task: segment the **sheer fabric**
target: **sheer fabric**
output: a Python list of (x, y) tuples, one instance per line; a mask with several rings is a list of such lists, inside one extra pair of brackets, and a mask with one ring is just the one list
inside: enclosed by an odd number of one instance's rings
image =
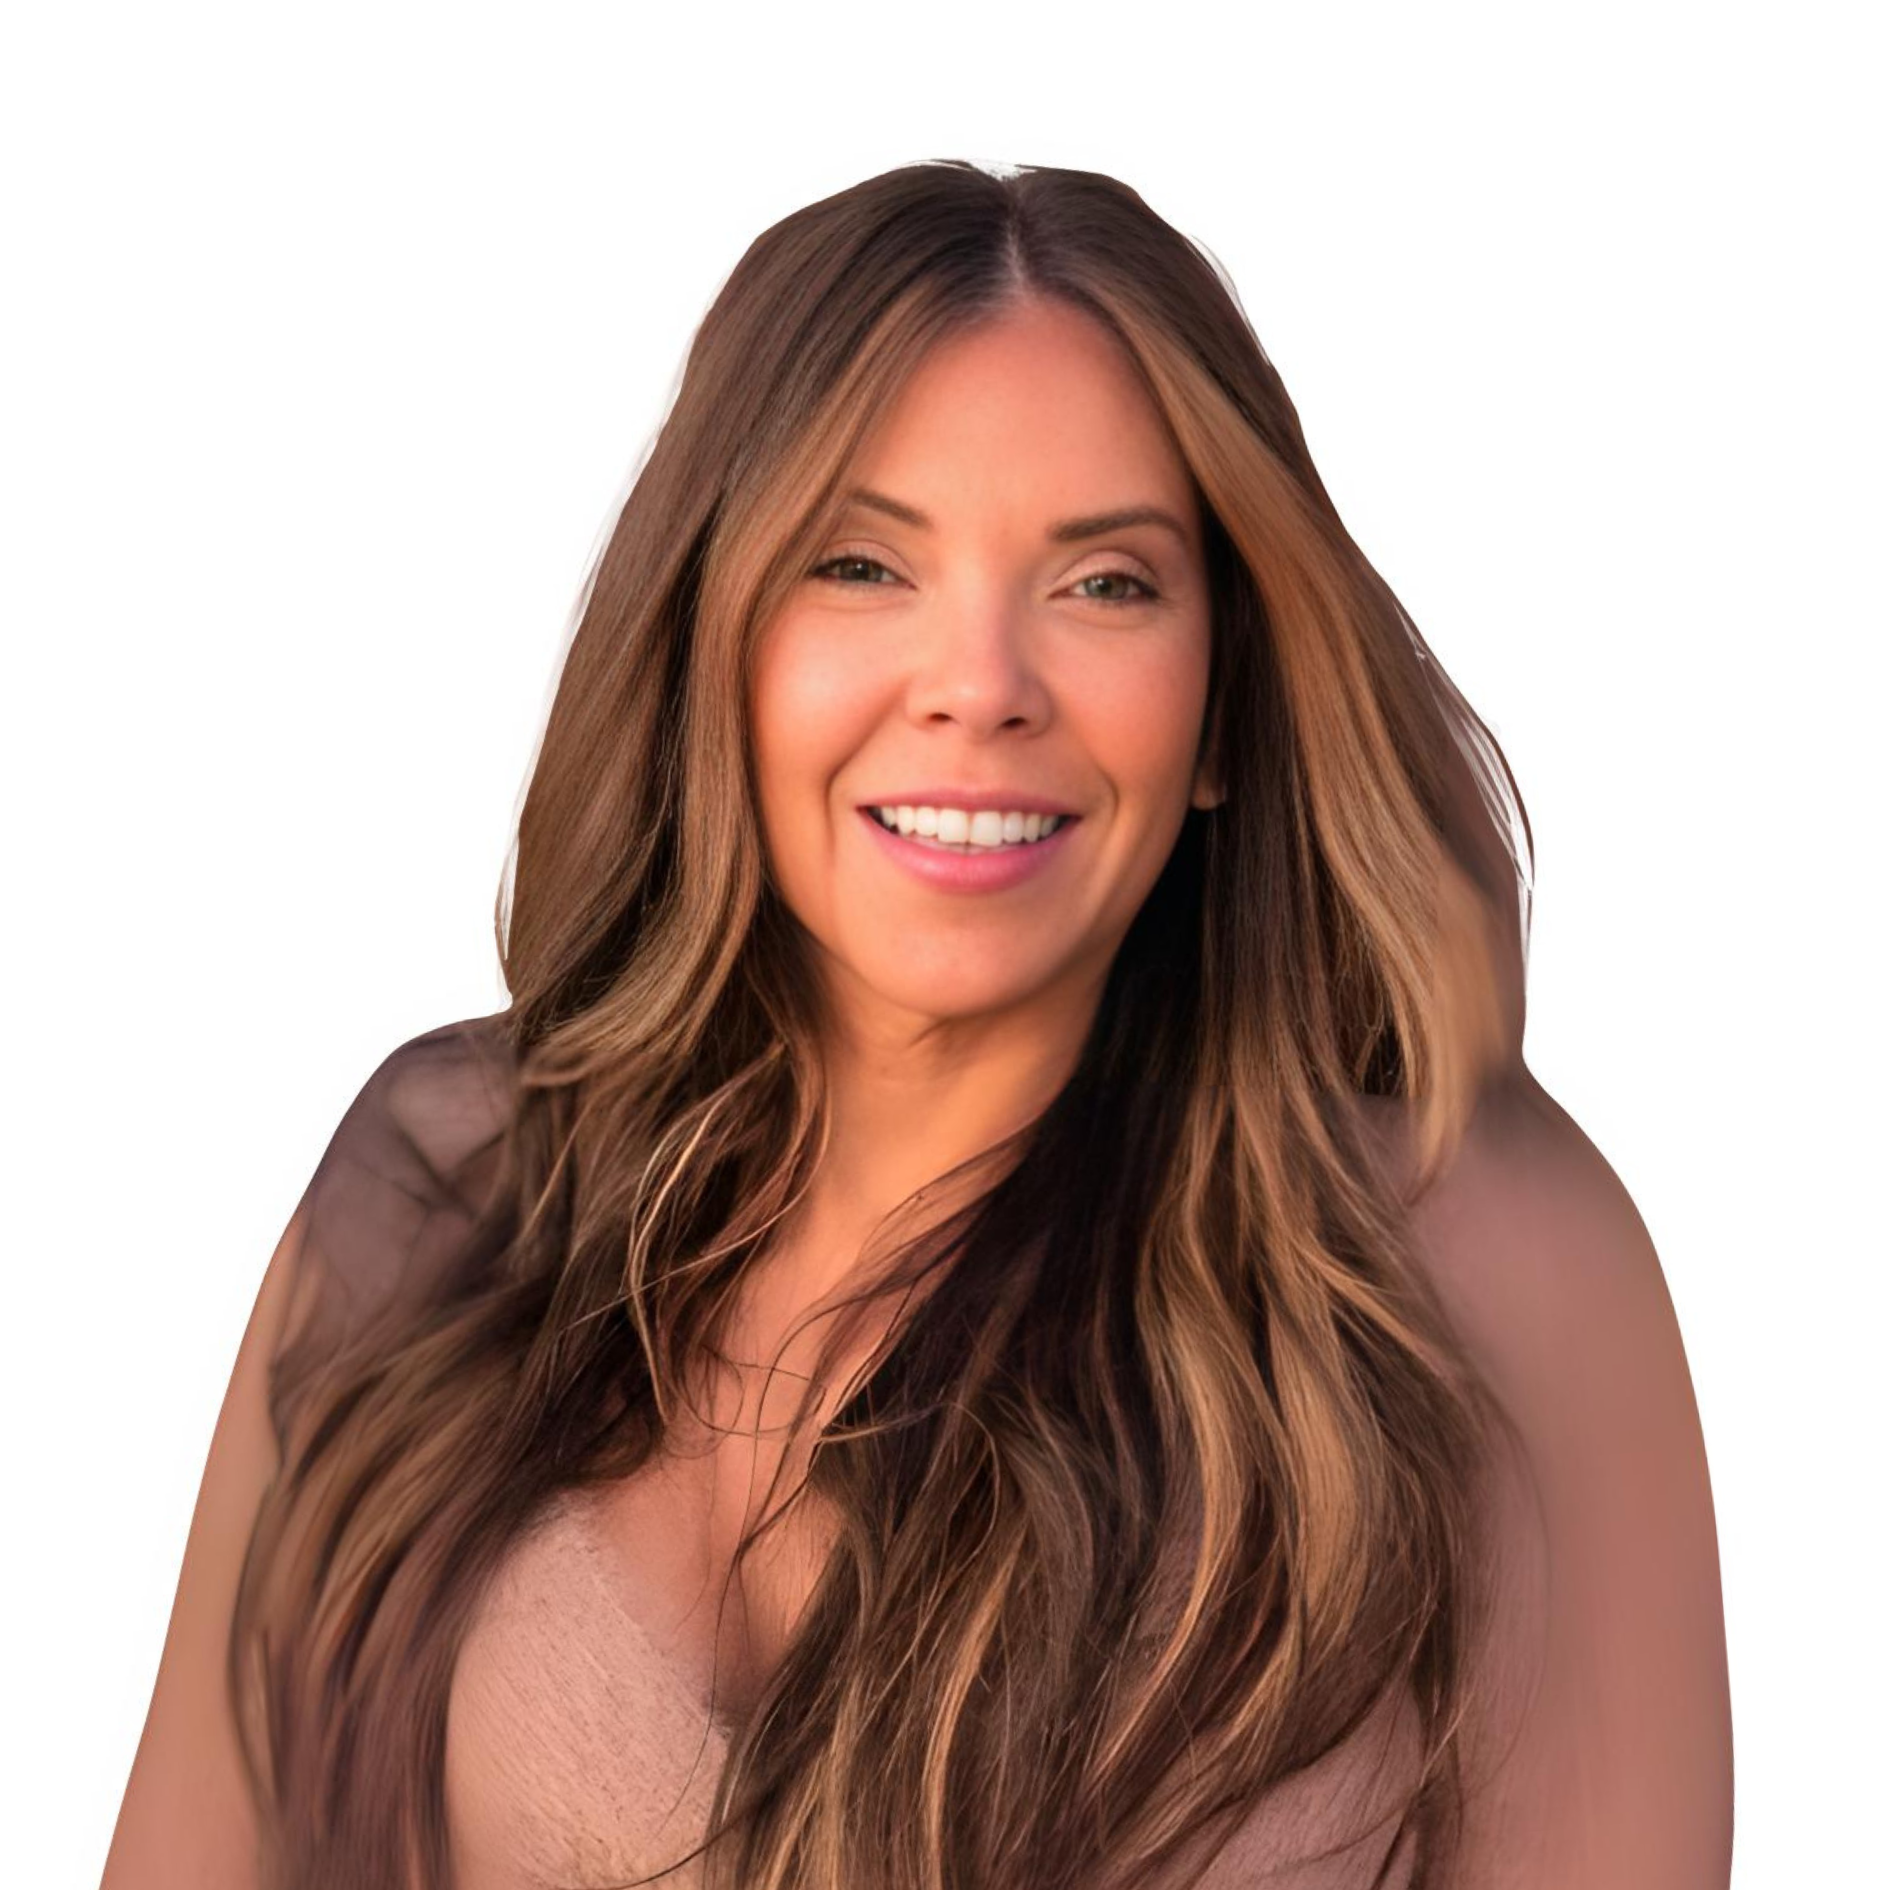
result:
[[(1460, 1326), (1520, 1418), (1532, 1453), (1501, 1497), (1502, 1605), (1474, 1656), (1475, 1704), (1466, 1735), (1474, 1791), (1462, 1890), (1522, 1884), (1718, 1885), (1731, 1821), (1717, 1583), (1696, 1418), (1659, 1270), (1620, 1184), (1574, 1127), (1537, 1092), (1480, 1116), (1463, 1156), (1421, 1210), (1423, 1248)], [(455, 1665), (442, 1781), (458, 1890), (587, 1889), (664, 1870), (697, 1845), (734, 1726), (710, 1696), (717, 1593), (673, 1546), (691, 1539), (698, 1486), (669, 1476), (660, 1459), (611, 1494), (608, 1524), (597, 1492), (566, 1492), (541, 1509), (482, 1592)], [(446, 1026), (399, 1047), (371, 1076), (335, 1134), (300, 1209), (294, 1304), (271, 1378), (271, 1411), (281, 1433), (325, 1355), (378, 1311), (446, 1290), (458, 1270), (481, 1264), (477, 1236), (510, 1100), (508, 1055), (497, 1017)], [(1391, 1695), (1352, 1737), (1265, 1797), (1215, 1859), (1187, 1859), (1157, 1890), (1394, 1890), (1410, 1881), (1409, 1841), (1385, 1869), (1398, 1806), (1415, 1780), (1415, 1706)], [(700, 1880), (687, 1864), (658, 1880), (679, 1888)], [(1394, 1124), (1386, 1157), (1404, 1159)]]
[(374, 1319), (420, 1305), (481, 1258), (471, 1241), (497, 1176), (500, 1141), (511, 1105), (511, 1057), (497, 1015), (441, 1026), (397, 1047), (371, 1074), (337, 1126), (297, 1209), (290, 1306), (271, 1371), (270, 1405), (280, 1446), (311, 1378)]

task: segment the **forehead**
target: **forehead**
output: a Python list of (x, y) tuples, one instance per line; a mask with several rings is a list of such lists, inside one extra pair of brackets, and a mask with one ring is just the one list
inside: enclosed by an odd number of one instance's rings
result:
[(1094, 318), (1064, 303), (1034, 301), (951, 337), (933, 347), (862, 445), (854, 466), (857, 482), (896, 493), (929, 510), (971, 500), (1035, 497), (1077, 509), (1147, 500), (1189, 508), (1193, 480), (1164, 418), (1123, 344)]

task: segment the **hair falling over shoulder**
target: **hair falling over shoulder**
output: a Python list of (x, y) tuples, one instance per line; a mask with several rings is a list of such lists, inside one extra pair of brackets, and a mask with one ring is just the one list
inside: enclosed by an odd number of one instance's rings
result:
[[(731, 1285), (806, 1178), (823, 1119), (810, 981), (764, 868), (741, 705), (749, 641), (835, 526), (848, 458), (933, 344), (1027, 296), (1064, 298), (1125, 343), (1199, 486), (1215, 589), (1210, 715), (1227, 801), (1195, 813), (1118, 955), (1079, 1065), (1012, 1165), (886, 1275), (890, 1292), (939, 1277), (820, 1441), (808, 1482), (839, 1520), (836, 1546), (788, 1651), (722, 1774), (707, 1880), (748, 1890), (1127, 1890), (1346, 1735), (1391, 1690), (1409, 1698), (1423, 1746), (1399, 1826), (1422, 1885), (1448, 1884), (1464, 1648), (1481, 1596), (1477, 1491), (1497, 1413), (1410, 1255), (1405, 1210), (1520, 1046), (1528, 834), (1502, 758), (1342, 525), (1310, 459), (1292, 403), (1216, 265), (1119, 182), (1094, 173), (927, 162), (895, 169), (785, 217), (747, 250), (698, 330), (677, 396), (592, 574), (533, 769), (499, 916), (509, 1109), (462, 1247), (425, 1297), (397, 1294), (321, 1351), (290, 1352), (277, 1386), (283, 1467), (256, 1527), (230, 1649), (273, 1889), (448, 1882), (440, 1771), (453, 1656), (478, 1584), (550, 1492), (628, 1474), (655, 1449)], [(1388, 1122), (1410, 1162), (1379, 1160)]]

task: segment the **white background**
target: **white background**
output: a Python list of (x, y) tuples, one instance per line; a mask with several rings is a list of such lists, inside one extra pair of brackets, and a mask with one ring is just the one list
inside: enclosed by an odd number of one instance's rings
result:
[(1539, 852), (1529, 1061), (1623, 1175), (1656, 1239), (1688, 1345), (1718, 1505), (1736, 1720), (1739, 1885), (1861, 1884), (1876, 1868), (1883, 1681), (1882, 1574), (1867, 1537), (1882, 1502), (1881, 948), (1884, 403), (1881, 85), (1859, 7), (1531, 9), (828, 7), (740, 15), (621, 7), (421, 7), (62, 7), (8, 27), (0, 55), (6, 330), (0, 355), (7, 1037), (5, 1726), (9, 1879), (38, 1887), (95, 1884), (148, 1699), (204, 1451), (262, 1266), (337, 1118), (375, 1062), (408, 1035), (501, 1006), (491, 919), (510, 825), (588, 560), (669, 401), (692, 330), (748, 242), (791, 210), (898, 163), (937, 155), (1108, 171), (1220, 258), (1291, 392), (1340, 513), (1507, 749)]

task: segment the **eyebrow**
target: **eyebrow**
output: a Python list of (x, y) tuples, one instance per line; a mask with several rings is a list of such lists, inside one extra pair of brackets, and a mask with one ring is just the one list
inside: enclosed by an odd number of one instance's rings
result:
[[(1173, 533), (1185, 545), (1191, 541), (1186, 528), (1170, 513), (1153, 505), (1135, 505), (1060, 521), (1047, 528), (1046, 540), (1053, 543), (1075, 542), (1146, 524), (1158, 525)], [(933, 521), (921, 511), (869, 488), (855, 487), (845, 495), (850, 503), (876, 510), (919, 530), (931, 530)]]

